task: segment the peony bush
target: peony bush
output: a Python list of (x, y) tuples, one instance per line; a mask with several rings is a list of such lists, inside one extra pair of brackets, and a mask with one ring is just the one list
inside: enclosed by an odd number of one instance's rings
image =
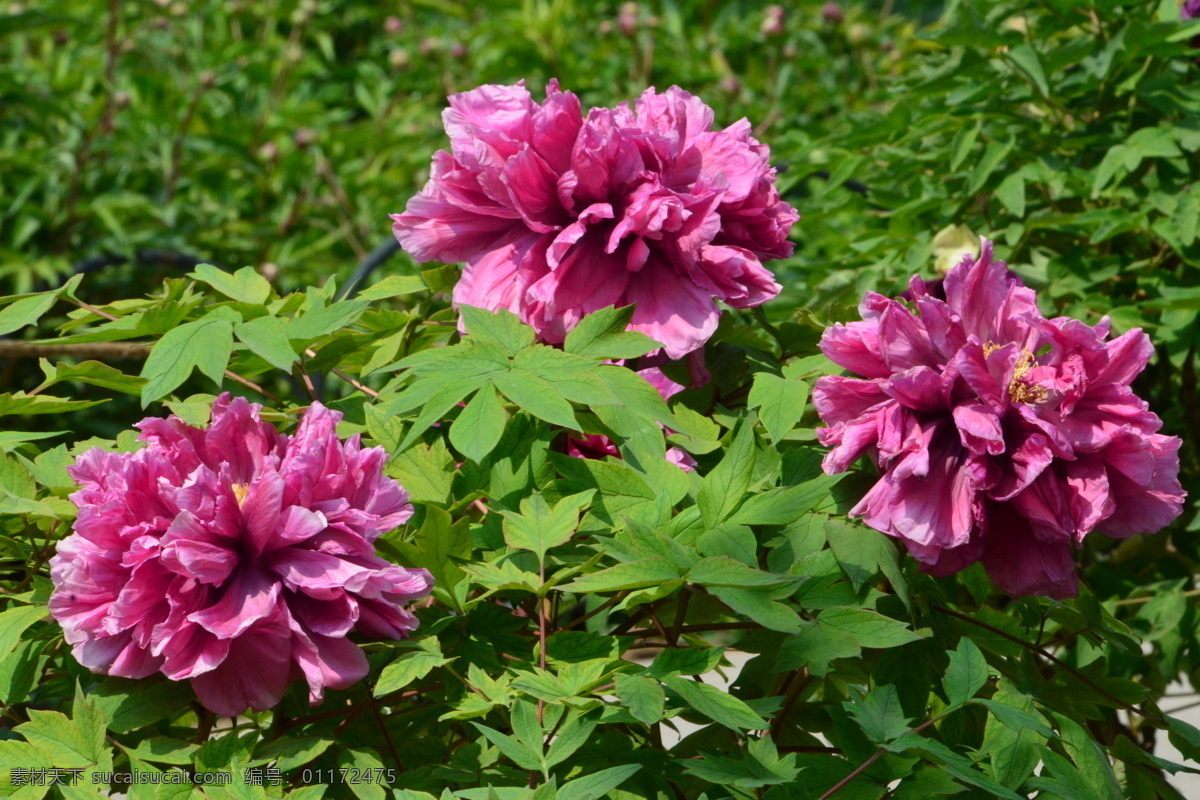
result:
[[(125, 286), (89, 266), (0, 298), (0, 359), (41, 365), (41, 376), (10, 368), (0, 392), (0, 796), (31, 800), (123, 795), (132, 800), (726, 800), (911, 800), (917, 797), (1186, 800), (1200, 771), (1200, 731), (1185, 718), (1200, 671), (1196, 452), (1197, 104), (1191, 9), (1135, 3), (1110, 19), (1087, 8), (963, 2), (925, 30), (833, 3), (711, 11), (626, 3), (596, 23), (597, 42), (561, 38), (583, 6), (388, 11), (304, 2), (292, 13), (259, 126), (204, 131), (207, 166), (188, 176), (181, 145), (165, 148), (162, 216), (186, 227), (210, 217), (227, 235), (210, 252), (243, 254), (257, 235), (275, 261), (231, 270), (197, 260), (169, 278), (142, 273)], [(245, 166), (203, 178), (233, 143), (250, 143), (259, 161), (312, 155), (311, 185), (255, 235), (226, 218), (260, 190), (236, 186)], [(307, 46), (362, 73), (352, 92), (370, 122), (340, 109), (327, 127), (288, 131), (296, 153), (267, 150), (272, 125), (306, 118), (338, 91), (284, 91), (319, 69)], [(385, 139), (438, 127), (417, 96), (372, 101), (375, 62), (416, 73), (437, 64), (443, 131), (404, 153), (412, 181), (395, 180)], [(228, 4), (186, 20), (252, 74), (277, 32), (261, 9)], [(108, 98), (70, 189), (86, 195), (136, 98)], [(112, 6), (105, 53), (120, 56), (124, 22), (159, 13), (148, 42), (187, 14)], [(629, 49), (628, 76), (606, 86), (586, 71), (610, 45)], [(672, 70), (655, 62), (655, 47), (705, 54), (720, 75)], [(0, 36), (23, 37), (58, 18), (21, 8), (0, 19)], [(232, 77), (208, 71), (186, 118), (205, 120), (205, 98)], [(499, 66), (532, 47), (546, 63), (523, 80)], [(58, 232), (73, 243), (97, 221), (73, 207)], [(372, 253), (360, 246), (358, 210), (385, 242)], [(789, 67), (812, 57), (812, 85), (795, 89)], [(95, 215), (124, 230), (130, 198)], [(367, 20), (372, 53), (344, 51)], [(362, 263), (339, 262), (331, 238), (343, 237)], [(319, 19), (337, 9), (340, 37), (325, 36)], [(341, 158), (361, 171), (356, 183), (330, 165)], [(365, 187), (388, 175), (386, 202)], [(404, 106), (410, 127), (382, 125)]]

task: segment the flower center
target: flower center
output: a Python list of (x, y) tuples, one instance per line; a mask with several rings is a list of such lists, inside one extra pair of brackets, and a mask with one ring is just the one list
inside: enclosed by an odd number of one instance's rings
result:
[(232, 490), (240, 507), (243, 505), (249, 491), (249, 484), (241, 483), (232, 484)]
[[(1007, 388), (1011, 402), (1031, 404), (1040, 402), (1046, 399), (1048, 393), (1044, 387), (1027, 379), (1026, 374), (1036, 366), (1033, 354), (1023, 349), (1013, 369), (1012, 377)], [(984, 347), (985, 358), (1002, 346), (990, 341)]]

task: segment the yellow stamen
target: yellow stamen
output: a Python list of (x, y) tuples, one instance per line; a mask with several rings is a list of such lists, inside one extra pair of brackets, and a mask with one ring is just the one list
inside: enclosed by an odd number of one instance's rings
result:
[[(1024, 379), (1026, 374), (1036, 366), (1033, 354), (1027, 350), (1023, 350), (1013, 368), (1012, 377), (1008, 386), (1008, 393), (1011, 401), (1029, 404), (1041, 402), (1046, 399), (1048, 392), (1044, 387)], [(990, 341), (983, 347), (985, 358), (1003, 346)]]
[(237, 500), (239, 507), (241, 507), (244, 503), (249, 491), (249, 484), (234, 484), (231, 486)]

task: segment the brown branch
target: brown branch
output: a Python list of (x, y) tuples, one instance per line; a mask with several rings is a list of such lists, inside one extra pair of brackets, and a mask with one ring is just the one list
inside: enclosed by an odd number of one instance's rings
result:
[(373, 688), (372, 691), (368, 696), (368, 700), (374, 716), (384, 737), (387, 746), (392, 756), (398, 771), (403, 772), (404, 768), (393, 741), (373, 695)]
[[(720, 623), (686, 626), (678, 628), (678, 634), (738, 630), (754, 630), (763, 628), (755, 623), (742, 623)], [(627, 631), (624, 635), (639, 637), (643, 638), (656, 635), (661, 635), (667, 638), (663, 631), (654, 629), (639, 629)]]
[(811, 676), (803, 669), (795, 670), (794, 677), (790, 685), (781, 711), (773, 720), (769, 729), (770, 734), (773, 738), (777, 738), (782, 729), (783, 724), (803, 691), (810, 684)]
[(60, 357), (106, 360), (144, 360), (149, 354), (152, 345), (138, 342), (96, 342), (52, 345), (16, 340), (0, 340), (0, 359), (11, 360)]
[[(888, 751), (881, 747), (866, 761), (820, 797), (819, 800), (826, 800), (834, 795), (864, 772)], [(931, 719), (917, 727), (910, 730), (908, 734), (916, 734), (926, 729), (957, 709), (955, 708)]]

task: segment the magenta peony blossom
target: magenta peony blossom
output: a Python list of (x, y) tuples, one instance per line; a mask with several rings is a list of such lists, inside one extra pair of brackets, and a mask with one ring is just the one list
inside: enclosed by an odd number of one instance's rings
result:
[(630, 326), (661, 342), (672, 359), (700, 348), (716, 328), (719, 312), (716, 299), (738, 308), (759, 305), (781, 290), (761, 261), (789, 256), (794, 248), (786, 237), (798, 214), (778, 196), (766, 146), (755, 141), (744, 119), (722, 130), (712, 130), (713, 112), (697, 98), (674, 86), (661, 95), (651, 87), (631, 107), (593, 108), (584, 118), (578, 98), (551, 81), (545, 102), (536, 103), (522, 83), (512, 86), (488, 85), (451, 97), (443, 118), (452, 149), (435, 154), (430, 182), (393, 221), (399, 243), (417, 260), (466, 261), (465, 271), (453, 294), (454, 302), (494, 310), (507, 308), (536, 329), (544, 341), (558, 344), (583, 315), (607, 306), (638, 304)]
[(919, 278), (912, 278), (908, 305), (870, 292), (860, 307), (863, 321), (834, 325), (825, 332), (820, 347), (831, 360), (862, 377), (821, 377), (812, 393), (818, 412), (829, 427), (817, 430), (821, 443), (833, 447), (823, 463), (828, 474), (844, 471), (857, 457), (870, 452), (883, 476), (850, 513), (876, 529), (901, 539), (927, 572), (945, 576), (980, 560), (998, 587), (1012, 595), (1041, 594), (1062, 599), (1079, 591), (1071, 552), (1092, 531), (1118, 538), (1160, 530), (1180, 514), (1184, 495), (1178, 480), (1180, 439), (1157, 433), (1162, 423), (1128, 387), (1154, 352), (1148, 337), (1137, 328), (1109, 341), (1108, 318), (1093, 327), (1067, 317), (1047, 319), (1038, 311), (1035, 295), (993, 257), (992, 244), (985, 240), (979, 260), (967, 256), (944, 278), (945, 301), (931, 296)]
[(407, 491), (381, 473), (386, 456), (382, 448), (361, 449), (358, 435), (343, 443), (334, 433), (341, 414), (313, 403), (292, 438), (259, 418), (259, 406), (225, 394), (214, 402), (211, 425), (203, 431), (174, 418), (149, 418), (138, 424), (147, 447), (133, 453), (111, 453), (95, 448), (81, 455), (69, 472), (83, 487), (70, 497), (80, 510), (72, 534), (60, 542), (51, 564), (54, 589), (49, 605), (78, 661), (95, 672), (138, 679), (160, 671), (172, 680), (190, 680), (201, 702), (213, 712), (231, 716), (276, 705), (293, 677), (307, 679), (311, 702), (321, 702), (325, 687), (343, 689), (367, 675), (367, 658), (347, 636), (353, 629), (369, 637), (402, 638), (418, 621), (402, 604), (430, 593), (433, 578), (424, 570), (402, 568), (375, 556), (374, 540), (412, 516)]

